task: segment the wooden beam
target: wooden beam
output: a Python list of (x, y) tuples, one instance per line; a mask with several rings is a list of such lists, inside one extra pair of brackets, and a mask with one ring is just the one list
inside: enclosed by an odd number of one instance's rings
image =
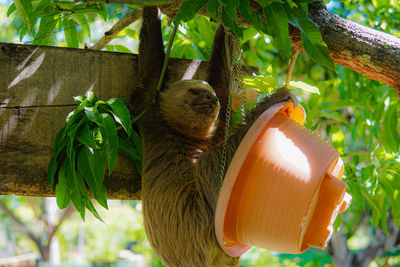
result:
[[(48, 185), (46, 176), (48, 163), (52, 155), (52, 144), (58, 130), (63, 127), (67, 114), (75, 108), (72, 96), (83, 95), (89, 91), (93, 91), (100, 99), (117, 98), (129, 98), (135, 91), (137, 80), (137, 55), (121, 53), (65, 48), (0, 43), (0, 194), (11, 194), (35, 196), (54, 196), (54, 191)], [(106, 177), (104, 182), (110, 199), (140, 199), (141, 178), (136, 171), (133, 162), (119, 155), (117, 166), (111, 177)], [(207, 62), (176, 59), (171, 59), (168, 69), (170, 80), (177, 80), (184, 78), (204, 79)], [(256, 72), (255, 68), (249, 68), (247, 73)]]

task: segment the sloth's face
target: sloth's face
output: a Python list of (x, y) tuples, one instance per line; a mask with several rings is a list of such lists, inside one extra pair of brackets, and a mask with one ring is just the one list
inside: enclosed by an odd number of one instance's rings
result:
[(203, 114), (207, 116), (212, 116), (216, 108), (219, 104), (218, 100), (214, 92), (212, 91), (200, 88), (190, 88), (186, 93), (188, 102), (193, 110), (195, 112), (199, 114)]
[(203, 138), (208, 137), (213, 134), (216, 127), (220, 105), (215, 93), (211, 86), (206, 82), (198, 80), (185, 80), (181, 81), (175, 82), (169, 85), (165, 92), (161, 93), (161, 99), (160, 106), (166, 119), (171, 126), (180, 131), (190, 135)]

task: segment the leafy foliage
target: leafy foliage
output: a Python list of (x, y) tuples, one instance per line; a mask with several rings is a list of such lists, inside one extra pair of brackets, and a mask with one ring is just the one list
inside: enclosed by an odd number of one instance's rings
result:
[(291, 45), (288, 33), (288, 22), (301, 30), (303, 45), (306, 51), (315, 62), (331, 69), (335, 71), (335, 66), (329, 54), (329, 50), (324, 42), (318, 29), (308, 16), (307, 4), (314, 1), (268, 1), (262, 0), (256, 1), (262, 6), (264, 15), (266, 19), (266, 23), (263, 22), (259, 14), (254, 11), (249, 5), (249, 1), (228, 0), (224, 0), (220, 2), (213, 0), (208, 1), (202, 0), (193, 0), (184, 2), (174, 20), (176, 22), (186, 22), (193, 18), (196, 13), (206, 4), (211, 16), (216, 20), (220, 15), (225, 26), (240, 37), (243, 37), (243, 29), (239, 27), (237, 18), (238, 12), (255, 27), (258, 31), (271, 35), (275, 44), (283, 58), (289, 58), (291, 54)]
[[(362, 234), (364, 238), (370, 240), (377, 228), (387, 229), (387, 222), (392, 218), (400, 227), (400, 186), (399, 182), (400, 172), (398, 98), (394, 89), (339, 66), (336, 73), (326, 54), (326, 48), (313, 24), (306, 16), (307, 10), (303, 4), (310, 1), (258, 0), (264, 11), (283, 6), (289, 23), (300, 26), (303, 42), (306, 41), (308, 55), (301, 55), (297, 61), (293, 78), (314, 86), (319, 90), (320, 94), (310, 94), (302, 90), (294, 89), (307, 113), (306, 126), (322, 135), (326, 139), (338, 150), (345, 161), (344, 181), (348, 184), (348, 190), (353, 197), (353, 202), (348, 211), (335, 224), (335, 228), (345, 234), (350, 248), (356, 254), (362, 247), (351, 244), (362, 227), (370, 229)], [(77, 33), (71, 39), (77, 39), (80, 47), (90, 37), (96, 40), (93, 22), (114, 21), (133, 8), (126, 6), (89, 4), (70, 1), (57, 4), (49, 0), (33, 0), (30, 7), (17, 10), (15, 3), (9, 6), (7, 14), (13, 21), (0, 31), (0, 36), (11, 29), (15, 30), (22, 40), (36, 44), (74, 46), (74, 44), (65, 42), (64, 19), (72, 18)], [(269, 93), (284, 82), (283, 77), (287, 67), (287, 61), (278, 55), (289, 55), (279, 43), (285, 43), (284, 39), (279, 37), (282, 31), (271, 32), (258, 13), (254, 12), (246, 1), (227, 1), (207, 0), (209, 1), (193, 1), (206, 7), (210, 15), (215, 19), (221, 18), (231, 30), (241, 32), (241, 42), (243, 49), (242, 63), (259, 67), (261, 75), (249, 80), (249, 85), (257, 87), (264, 93)], [(399, 36), (400, 6), (399, 1), (387, 0), (383, 1), (365, 0), (361, 1), (346, 0), (328, 2), (328, 10), (343, 17), (376, 29)], [(170, 56), (177, 57), (207, 60), (210, 55), (213, 33), (218, 25), (201, 16), (195, 16), (192, 11), (190, 16), (184, 16)], [(66, 162), (54, 161), (48, 175), (59, 178), (56, 188), (63, 197), (58, 200), (63, 207), (71, 198), (71, 192), (65, 177), (72, 173), (67, 167), (69, 137), (66, 133), (66, 143), (55, 145), (54, 149), (62, 152), (56, 158)], [(118, 135), (118, 153), (128, 156), (140, 167), (140, 138), (135, 133), (129, 138), (127, 134)], [(135, 52), (138, 36), (138, 25), (122, 31), (117, 37), (126, 37), (131, 41), (129, 49), (121, 43), (122, 38), (107, 47), (108, 51)], [(250, 266), (271, 264), (265, 262), (267, 252), (254, 249), (246, 256)], [(90, 152), (89, 146), (81, 144), (89, 141), (82, 138), (81, 143), (75, 137), (73, 143), (83, 151), (81, 157), (83, 162)], [(89, 130), (99, 128), (92, 134), (97, 147), (101, 136), (100, 129), (95, 122), (85, 119), (90, 122)], [(245, 28), (238, 26), (233, 13), (239, 14), (255, 27)], [(168, 40), (171, 31), (164, 16), (163, 27), (164, 40)], [(75, 152), (75, 172), (79, 174), (79, 155), (80, 151)], [(399, 254), (396, 248), (381, 257), (393, 257)], [(107, 151), (104, 143), (102, 143), (105, 163), (107, 173)], [(79, 132), (86, 132), (83, 122), (78, 129), (70, 129)], [(91, 185), (102, 194), (100, 182)], [(278, 16), (275, 22), (284, 30), (283, 23)], [(294, 263), (289, 265), (286, 258), (283, 266), (298, 266)], [(24, 14), (25, 10), (34, 14), (30, 18)], [(304, 260), (292, 259), (298, 264), (304, 264)], [(83, 179), (85, 188), (90, 187), (87, 181)], [(279, 266), (278, 260), (274, 257), (275, 265)], [(83, 184), (79, 184), (75, 187), (80, 189)]]
[[(107, 193), (103, 182), (106, 172), (110, 176), (117, 163), (118, 152), (132, 159), (137, 166), (137, 170), (141, 173), (141, 145), (140, 138), (132, 127), (129, 110), (120, 99), (112, 99), (105, 101), (100, 100), (91, 92), (86, 96), (79, 96), (74, 98), (78, 107), (67, 116), (65, 127), (60, 130), (55, 139), (53, 149), (53, 156), (48, 167), (48, 181), (52, 187), (55, 183), (55, 179), (58, 178), (55, 188), (57, 203), (60, 208), (65, 208), (72, 201), (82, 218), (85, 219), (85, 208), (92, 212), (96, 218), (101, 219), (90, 199), (87, 189), (87, 186), (100, 205), (107, 209)], [(118, 133), (117, 123), (125, 131)]]

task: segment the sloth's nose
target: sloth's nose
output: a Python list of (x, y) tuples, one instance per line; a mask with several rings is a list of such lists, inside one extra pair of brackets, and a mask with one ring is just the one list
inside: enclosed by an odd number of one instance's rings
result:
[(196, 102), (198, 103), (196, 104), (216, 104), (217, 102), (217, 97), (210, 92), (204, 89), (198, 97)]

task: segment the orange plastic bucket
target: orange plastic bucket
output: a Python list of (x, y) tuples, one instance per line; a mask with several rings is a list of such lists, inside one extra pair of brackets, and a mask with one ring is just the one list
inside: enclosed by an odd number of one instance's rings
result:
[(240, 256), (252, 246), (255, 246), (285, 253), (301, 253), (305, 251), (311, 246), (324, 249), (329, 241), (333, 231), (332, 225), (338, 213), (344, 211), (350, 203), (352, 197), (345, 192), (346, 186), (340, 179), (343, 172), (343, 162), (340, 158), (338, 152), (322, 138), (302, 126), (305, 118), (304, 110), (299, 104), (295, 109), (292, 103), (285, 102), (273, 106), (263, 113), (251, 127), (238, 148), (227, 171), (218, 199), (215, 220), (215, 226), (217, 239), (221, 247), (231, 256)]

